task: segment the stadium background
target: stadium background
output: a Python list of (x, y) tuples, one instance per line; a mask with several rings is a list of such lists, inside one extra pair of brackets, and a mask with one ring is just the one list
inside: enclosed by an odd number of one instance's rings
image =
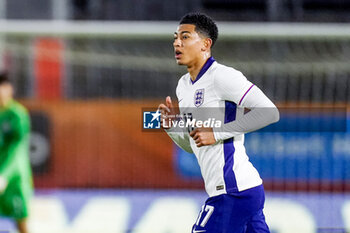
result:
[[(350, 232), (350, 138), (347, 113), (350, 96), (350, 36), (349, 21), (350, 1), (302, 0), (237, 0), (153, 1), (31, 0), (1, 0), (0, 5), (0, 51), (2, 59), (2, 69), (8, 72), (17, 89), (17, 97), (30, 110), (33, 128), (31, 154), (36, 192), (32, 207), (31, 229), (36, 232), (188, 232), (206, 196), (195, 158), (177, 149), (165, 133), (142, 131), (142, 108), (157, 107), (167, 94), (175, 97), (174, 91), (179, 77), (186, 71), (174, 63), (172, 47), (172, 34), (180, 17), (190, 11), (206, 12), (219, 22), (220, 36), (213, 53), (216, 60), (239, 69), (283, 109), (280, 127), (248, 134), (246, 144), (251, 160), (262, 175), (267, 192), (266, 215), (272, 231), (277, 233), (298, 232)], [(0, 219), (0, 229), (13, 229), (13, 225), (6, 219)]]

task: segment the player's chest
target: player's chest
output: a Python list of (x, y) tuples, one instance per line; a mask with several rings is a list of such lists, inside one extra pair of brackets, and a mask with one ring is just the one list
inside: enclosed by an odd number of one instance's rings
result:
[(214, 86), (212, 82), (201, 82), (199, 83), (189, 84), (182, 88), (182, 89), (179, 94), (178, 99), (180, 108), (192, 108), (213, 107), (218, 107), (218, 99), (214, 89)]
[(8, 115), (4, 115), (6, 116), (0, 116), (0, 144), (1, 144), (7, 141), (12, 137), (14, 129), (12, 122), (13, 122), (10, 116)]

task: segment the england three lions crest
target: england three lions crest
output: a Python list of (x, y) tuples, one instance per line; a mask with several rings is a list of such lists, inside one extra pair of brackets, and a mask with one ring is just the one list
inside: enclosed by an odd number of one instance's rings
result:
[(204, 94), (205, 90), (204, 88), (202, 89), (198, 89), (195, 91), (194, 98), (194, 105), (197, 107), (201, 106), (203, 104), (204, 100)]

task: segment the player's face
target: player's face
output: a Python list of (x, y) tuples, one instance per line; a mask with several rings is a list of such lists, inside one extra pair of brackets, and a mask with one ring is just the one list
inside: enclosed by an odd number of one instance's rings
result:
[(173, 42), (175, 57), (177, 64), (189, 66), (193, 65), (201, 58), (204, 44), (205, 42), (205, 38), (202, 38), (195, 30), (195, 25), (189, 24), (180, 24), (174, 34), (174, 42)]
[(0, 85), (0, 107), (5, 107), (10, 100), (12, 99), (13, 93), (13, 89), (11, 85), (11, 84), (4, 83)]

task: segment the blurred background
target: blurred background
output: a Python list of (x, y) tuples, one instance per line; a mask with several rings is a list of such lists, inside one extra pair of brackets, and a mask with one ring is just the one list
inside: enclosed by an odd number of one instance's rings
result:
[[(186, 72), (186, 68), (177, 66), (173, 58), (172, 39), (179, 19), (188, 12), (197, 11), (206, 13), (218, 22), (220, 36), (212, 54), (218, 62), (240, 69), (247, 78), (261, 88), (281, 109), (281, 126), (245, 135), (247, 152), (263, 179), (266, 191), (265, 214), (272, 233), (350, 232), (350, 135), (347, 115), (350, 96), (350, 1), (344, 0), (134, 0), (0, 0), (0, 46), (1, 70), (7, 71), (16, 88), (16, 98), (30, 110), (32, 123), (31, 146), (31, 162), (34, 173), (35, 195), (32, 202), (30, 225), (33, 232), (117, 232), (160, 233), (189, 232), (206, 197), (196, 158), (178, 149), (165, 133), (142, 130), (142, 108), (156, 108), (168, 94), (175, 98), (175, 87), (180, 76)], [(12, 230), (14, 226), (9, 220), (1, 218), (0, 229)]]

